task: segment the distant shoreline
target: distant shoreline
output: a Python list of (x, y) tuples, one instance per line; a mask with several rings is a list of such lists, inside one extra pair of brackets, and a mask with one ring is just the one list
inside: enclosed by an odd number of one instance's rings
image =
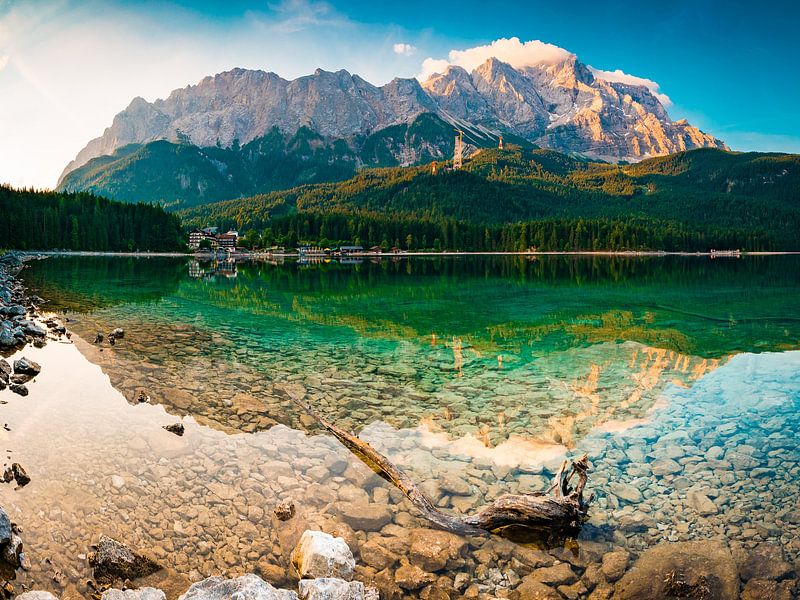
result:
[[(737, 258), (751, 256), (800, 255), (800, 251), (743, 251), (738, 253), (734, 251), (700, 252), (680, 251), (668, 252), (664, 251), (535, 251), (517, 252), (457, 251), (385, 252), (381, 253), (365, 252), (337, 255), (311, 254), (305, 257), (314, 259), (331, 258), (433, 257), (464, 256), (579, 256), (638, 257), (685, 256), (729, 258)], [(90, 251), (15, 251), (27, 255), (54, 256), (105, 256), (146, 258), (151, 257), (182, 257), (209, 260), (229, 258), (247, 259), (286, 258), (300, 258), (297, 252), (278, 253), (254, 252), (244, 252), (225, 254), (202, 253), (160, 252), (112, 252)]]

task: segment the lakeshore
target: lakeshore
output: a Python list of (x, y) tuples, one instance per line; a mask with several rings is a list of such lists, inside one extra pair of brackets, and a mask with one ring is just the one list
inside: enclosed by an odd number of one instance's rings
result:
[[(150, 553), (165, 568), (154, 578), (130, 583), (162, 589), (169, 599), (184, 594), (190, 583), (214, 575), (232, 578), (249, 572), (282, 588), (297, 585), (290, 558), (305, 529), (340, 535), (355, 556), (354, 579), (375, 587), (383, 597), (527, 598), (533, 593), (595, 598), (628, 597), (682, 557), (713, 550), (714, 561), (695, 575), (720, 577), (727, 591), (793, 593), (798, 553), (798, 516), (786, 499), (797, 496), (797, 456), (791, 433), (797, 430), (798, 352), (743, 354), (714, 361), (694, 355), (614, 338), (633, 334), (633, 322), (587, 347), (573, 345), (524, 369), (524, 355), (472, 336), (418, 349), (412, 331), (389, 356), (368, 337), (354, 346), (340, 333), (325, 347), (318, 336), (304, 354), (283, 342), (264, 373), (265, 354), (285, 332), (278, 326), (284, 318), (307, 335), (327, 328), (303, 287), (291, 290), (292, 302), (314, 326), (303, 325), (274, 307), (253, 326), (277, 335), (254, 343), (236, 321), (282, 300), (274, 288), (267, 303), (252, 304), (237, 291), (236, 319), (209, 307), (223, 290), (184, 277), (187, 288), (160, 300), (147, 294), (142, 312), (100, 290), (83, 290), (97, 305), (76, 311), (81, 298), (56, 298), (57, 290), (82, 292), (65, 278), (51, 289), (51, 305), (65, 320), (73, 338), (20, 351), (43, 366), (24, 400), (3, 392), (12, 452), (27, 467), (33, 482), (21, 489), (3, 488), (2, 503), (23, 526), (32, 567), (19, 578), (67, 598), (88, 594), (88, 548), (103, 532)], [(523, 546), (501, 538), (464, 538), (433, 530), (403, 497), (328, 436), (315, 431), (276, 394), (281, 385), (299, 386), (319, 410), (352, 428), (409, 472), (443, 509), (467, 513), (507, 491), (544, 489), (563, 457), (588, 452), (592, 460), (591, 489), (599, 498), (576, 546)], [(52, 257), (22, 273), (39, 294), (77, 267)], [(342, 306), (320, 298), (328, 311), (353, 311), (368, 321), (373, 315), (348, 295)], [(122, 325), (126, 335), (113, 345), (89, 343), (95, 333)], [(298, 514), (284, 522), (273, 517), (272, 509), (293, 500)], [(684, 347), (686, 334), (661, 329), (655, 337)], [(186, 427), (180, 438), (162, 428), (178, 420)], [(216, 357), (213, 373), (201, 357), (208, 351)], [(342, 360), (342, 347), (359, 348), (358, 355)], [(504, 368), (487, 368), (500, 352)], [(34, 277), (37, 267), (46, 267), (47, 280)], [(773, 348), (797, 338), (774, 337)], [(383, 323), (391, 339), (398, 335), (394, 325)], [(661, 572), (646, 560), (659, 555)], [(74, 281), (92, 281), (79, 270)], [(390, 306), (379, 300), (383, 320)], [(455, 327), (439, 315), (439, 327)], [(351, 322), (361, 332), (375, 327)], [(127, 280), (148, 282), (146, 273)], [(438, 301), (431, 288), (423, 296)]]
[[(469, 252), (465, 251), (419, 252), (400, 251), (402, 252), (366, 252), (352, 253), (344, 257), (365, 258), (478, 256), (565, 256), (632, 257), (685, 256), (730, 258), (728, 257), (800, 255), (800, 251), (793, 251), (689, 252), (643, 251), (536, 251), (514, 252)], [(300, 258), (300, 253), (238, 252), (226, 252), (222, 253), (204, 252), (183, 253), (179, 252), (104, 252), (59, 250), (57, 251), (36, 251), (28, 254), (46, 256), (109, 256), (132, 257), (191, 257), (203, 260), (212, 260), (221, 258), (258, 259), (283, 258)], [(314, 258), (343, 258), (340, 256), (329, 256), (322, 254), (308, 255)]]

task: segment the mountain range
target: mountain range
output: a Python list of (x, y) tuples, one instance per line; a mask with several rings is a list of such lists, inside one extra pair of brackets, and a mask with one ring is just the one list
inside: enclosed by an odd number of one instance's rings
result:
[(450, 158), (453, 150), (455, 128), (463, 131), (468, 154), (478, 149), (497, 146), (500, 136), (521, 146), (547, 148), (578, 157), (609, 162), (631, 162), (696, 148), (726, 148), (724, 143), (683, 121), (672, 121), (658, 97), (647, 87), (601, 79), (573, 55), (559, 62), (516, 68), (492, 57), (470, 72), (453, 65), (423, 81), (397, 78), (380, 87), (346, 71), (320, 71), (291, 81), (263, 71), (236, 69), (203, 79), (200, 83), (173, 91), (166, 99), (149, 102), (136, 97), (101, 136), (91, 141), (63, 171), (58, 188), (66, 191), (89, 190), (118, 199), (194, 204), (261, 193), (303, 184), (347, 179), (363, 166), (403, 166)]

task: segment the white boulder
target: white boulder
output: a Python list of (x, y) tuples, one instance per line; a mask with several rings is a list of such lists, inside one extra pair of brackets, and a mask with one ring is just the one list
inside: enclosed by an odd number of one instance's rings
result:
[(298, 600), (297, 594), (293, 591), (277, 589), (254, 574), (249, 574), (233, 579), (225, 579), (221, 577), (211, 577), (194, 584), (178, 600), (230, 600), (234, 598), (242, 600)]
[(352, 578), (355, 567), (355, 561), (352, 553), (344, 539), (319, 531), (305, 530), (297, 546), (292, 554), (292, 561), (302, 579), (327, 578), (336, 578), (348, 581)]
[(304, 579), (300, 581), (298, 586), (299, 596), (301, 600), (365, 600), (365, 588), (363, 582), (351, 581), (350, 582), (337, 578), (319, 578), (315, 579)]

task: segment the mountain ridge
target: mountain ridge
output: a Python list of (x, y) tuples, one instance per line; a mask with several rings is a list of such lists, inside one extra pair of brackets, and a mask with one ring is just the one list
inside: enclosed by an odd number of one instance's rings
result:
[(348, 141), (395, 125), (412, 123), (420, 114), (430, 113), (459, 127), (464, 124), (490, 131), (496, 135), (515, 135), (531, 143), (600, 160), (631, 161), (698, 147), (728, 148), (722, 142), (683, 121), (672, 121), (658, 99), (647, 87), (602, 80), (573, 55), (559, 63), (517, 68), (492, 57), (470, 72), (454, 65), (420, 83), (415, 79), (396, 78), (380, 87), (344, 70), (333, 72), (317, 69), (314, 73), (290, 81), (270, 72), (237, 68), (204, 78), (197, 84), (174, 90), (167, 98), (149, 102), (137, 96), (114, 120), (101, 136), (90, 141), (66, 167), (58, 183), (61, 187), (67, 175), (97, 157), (110, 155), (123, 146), (161, 140), (190, 143), (198, 147), (232, 147), (262, 137), (275, 127), (288, 136), (305, 126), (323, 137)]

